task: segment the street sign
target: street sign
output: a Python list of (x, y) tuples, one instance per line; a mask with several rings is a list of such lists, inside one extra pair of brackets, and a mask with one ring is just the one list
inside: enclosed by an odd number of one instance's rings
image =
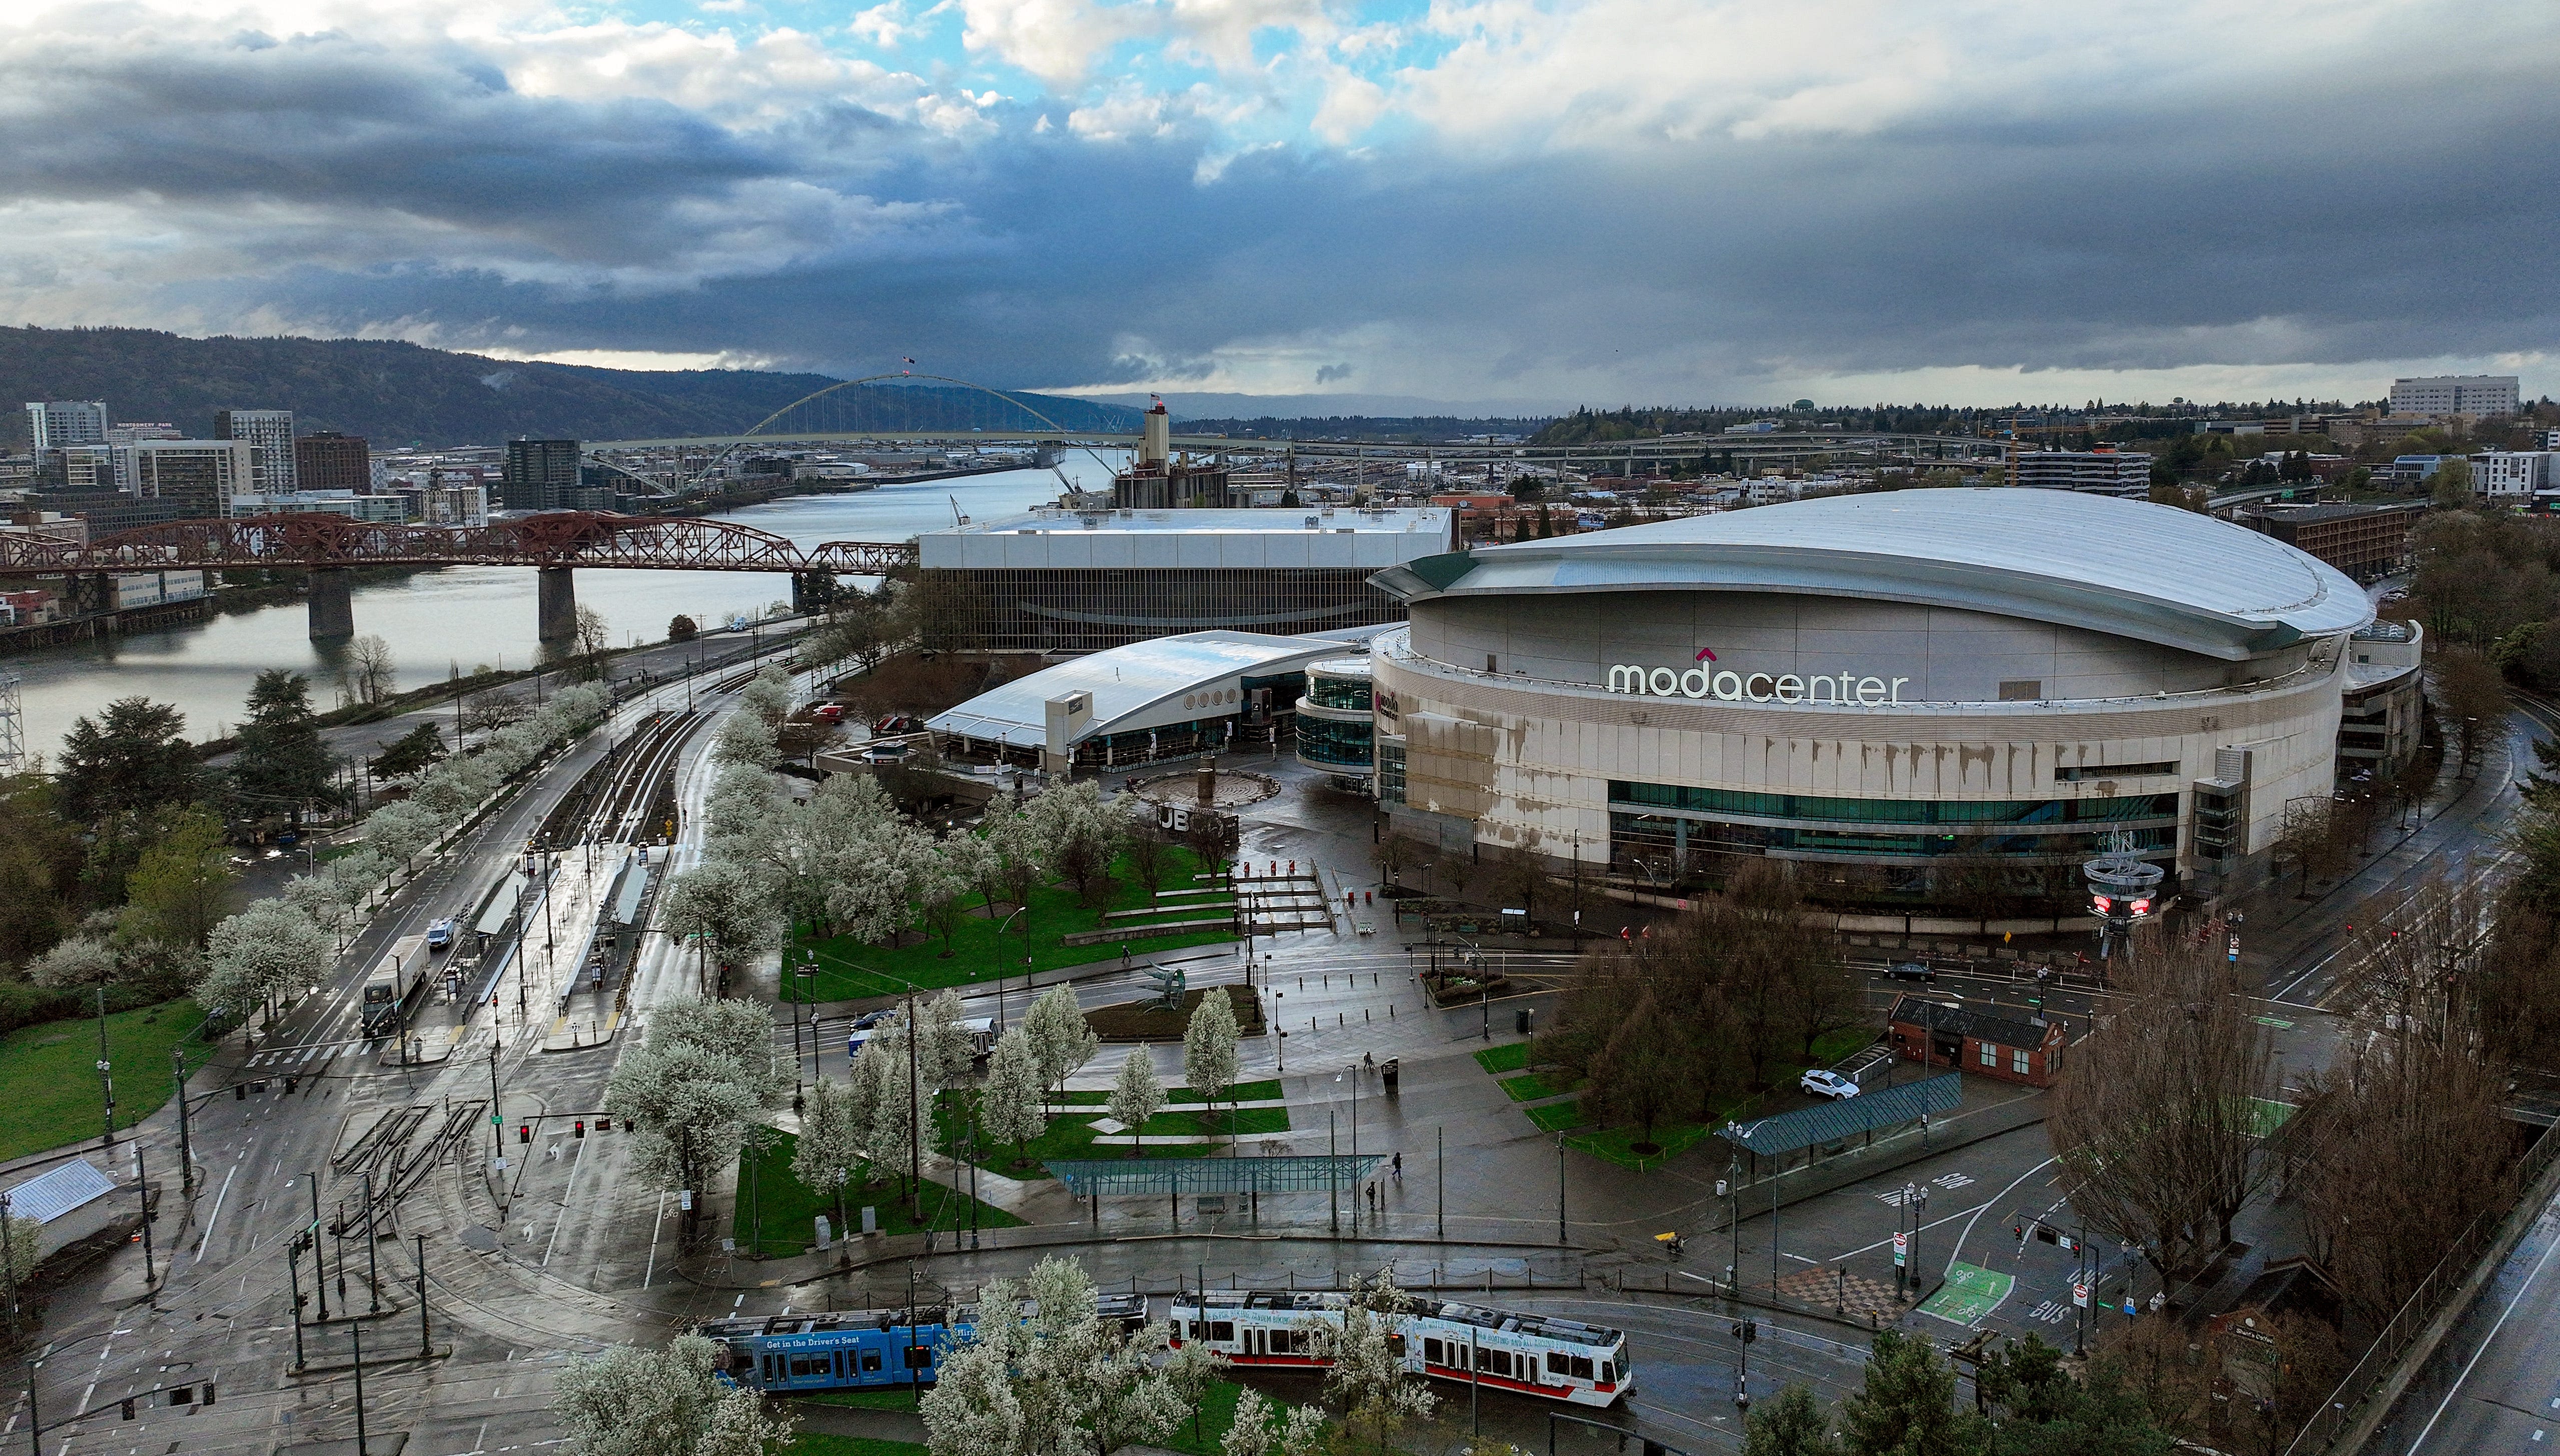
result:
[(2236, 933), (2228, 937), (2228, 950), (2227, 959), (2231, 962), (2236, 962), (2240, 953), (2240, 938)]
[(1896, 1231), (1893, 1236), (1893, 1262), (1897, 1268), (1905, 1266), (1907, 1259), (1908, 1233), (1901, 1231)]
[(2081, 1308), (2089, 1308), (2091, 1301), (2091, 1286), (2086, 1282), (2075, 1281), (2072, 1287), (2074, 1305)]

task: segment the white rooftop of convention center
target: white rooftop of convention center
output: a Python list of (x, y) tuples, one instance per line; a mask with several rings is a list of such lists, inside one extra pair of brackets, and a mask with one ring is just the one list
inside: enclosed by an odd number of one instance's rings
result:
[(1439, 507), (1361, 508), (1346, 506), (1256, 509), (1074, 510), (1050, 508), (924, 533), (918, 537), (919, 565), (928, 568), (1047, 568), (1319, 567), (1378, 569), (1452, 548), (1452, 511)]
[(1238, 713), (1245, 680), (1303, 672), (1310, 662), (1339, 657), (1346, 649), (1342, 636), (1284, 636), (1211, 629), (1120, 646), (1069, 660), (998, 686), (928, 721), (934, 731), (1036, 748), (1047, 742), (1047, 705), (1053, 700), (1079, 692), (1091, 695), (1090, 718), (1079, 724), (1071, 739), (1163, 728)]
[(2173, 507), (2076, 492), (1995, 488), (1908, 490), (1816, 499), (1478, 550), (1420, 562), (1382, 573), (1378, 583), (1406, 600), (1501, 593), (1713, 590), (1851, 596), (1959, 608), (2083, 627), (2236, 661), (2313, 637), (2348, 633), (2374, 619), (2372, 605), (2352, 579), (2304, 552), (2246, 528)]

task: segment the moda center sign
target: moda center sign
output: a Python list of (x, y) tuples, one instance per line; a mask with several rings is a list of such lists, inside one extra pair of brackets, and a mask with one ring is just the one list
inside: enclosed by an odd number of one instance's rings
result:
[(1764, 704), (1824, 703), (1841, 707), (1901, 706), (1903, 689), (1911, 679), (1904, 677), (1880, 678), (1843, 672), (1828, 675), (1741, 673), (1711, 666), (1716, 660), (1711, 650), (1700, 649), (1697, 665), (1685, 670), (1629, 664), (1612, 665), (1606, 686), (1612, 693)]

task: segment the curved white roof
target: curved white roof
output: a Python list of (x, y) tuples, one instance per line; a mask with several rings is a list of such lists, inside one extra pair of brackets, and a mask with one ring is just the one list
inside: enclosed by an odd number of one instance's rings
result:
[(1073, 732), (1073, 742), (1095, 735), (1161, 728), (1241, 712), (1238, 696), (1243, 680), (1302, 671), (1307, 663), (1343, 652), (1340, 639), (1282, 636), (1218, 629), (1158, 638), (1111, 648), (1062, 662), (1000, 685), (927, 721), (932, 730), (1035, 747), (1046, 743), (1046, 703), (1057, 696), (1083, 691), (1091, 696), (1091, 720)]
[(1909, 490), (1825, 498), (1477, 550), (1408, 564), (1371, 579), (1406, 600), (1500, 593), (1653, 590), (1775, 591), (1914, 602), (2076, 626), (2236, 661), (2303, 640), (2352, 631), (2373, 619), (2371, 604), (2352, 579), (2296, 548), (2247, 529), (2177, 508), (2094, 495), (2026, 487)]

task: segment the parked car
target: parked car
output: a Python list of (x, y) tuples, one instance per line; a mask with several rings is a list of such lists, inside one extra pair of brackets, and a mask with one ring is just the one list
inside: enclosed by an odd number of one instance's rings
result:
[(818, 705), (811, 710), (813, 718), (827, 722), (837, 722), (845, 717), (847, 710), (845, 705), (831, 702)]
[(1840, 1100), (1858, 1095), (1861, 1089), (1856, 1083), (1828, 1069), (1817, 1068), (1806, 1071), (1800, 1079), (1800, 1088), (1809, 1094), (1833, 1100)]
[(1903, 961), (1890, 964), (1886, 971), (1887, 977), (1897, 980), (1912, 980), (1927, 982), (1933, 980), (1933, 971), (1926, 965), (1916, 961)]

